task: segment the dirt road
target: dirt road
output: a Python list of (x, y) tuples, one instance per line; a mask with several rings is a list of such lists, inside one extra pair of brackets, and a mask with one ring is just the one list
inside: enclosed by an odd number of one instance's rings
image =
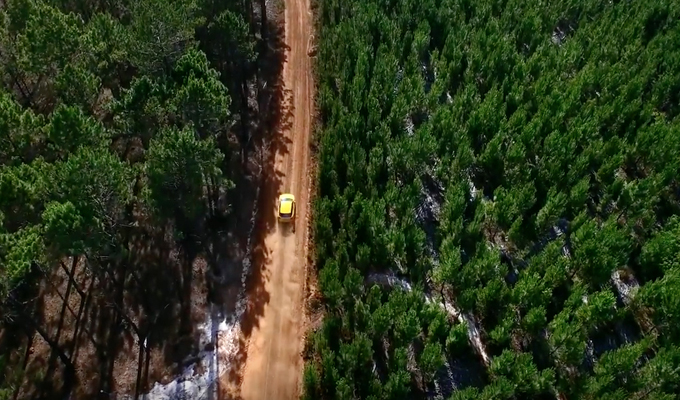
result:
[[(305, 276), (307, 237), (307, 214), (309, 207), (309, 168), (310, 160), (309, 147), (312, 112), (313, 91), (311, 61), (306, 51), (313, 26), (309, 0), (285, 0), (285, 42), (288, 47), (283, 72), (284, 90), (288, 95), (288, 104), (284, 104), (286, 119), (279, 128), (280, 144), (271, 149), (275, 158), (270, 171), (263, 172), (279, 179), (266, 179), (262, 194), (264, 198), (260, 209), (261, 229), (266, 231), (260, 239), (259, 250), (260, 257), (254, 256), (253, 274), (260, 274), (262, 288), (251, 289), (249, 301), (252, 305), (262, 301), (255, 298), (264, 296), (268, 299), (253, 324), (248, 341), (240, 393), (242, 400), (293, 400), (299, 397), (298, 385), (302, 370), (303, 303)], [(294, 193), (297, 201), (297, 214), (294, 232), (288, 227), (275, 223), (275, 200), (281, 192)]]

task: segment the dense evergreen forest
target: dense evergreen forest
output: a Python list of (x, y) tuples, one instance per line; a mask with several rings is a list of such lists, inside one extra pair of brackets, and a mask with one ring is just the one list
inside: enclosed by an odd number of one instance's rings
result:
[(200, 0), (3, 0), (0, 8), (0, 399), (59, 398), (94, 398), (111, 393), (137, 394), (155, 382), (180, 371), (198, 350), (192, 338), (197, 308), (205, 308), (206, 294), (214, 292), (203, 273), (217, 275), (225, 231), (242, 228), (249, 215), (238, 212), (252, 185), (251, 151), (269, 121), (265, 110), (275, 94), (263, 88), (277, 72), (276, 49), (264, 40), (279, 34), (263, 12), (265, 2)]
[(680, 2), (673, 0), (574, 0), (537, 2), (513, 0), (317, 0), (317, 57), (319, 125), (316, 135), (319, 165), (314, 221), (315, 258), (323, 300), (324, 322), (306, 341), (305, 399), (599, 399), (677, 399), (680, 387)]

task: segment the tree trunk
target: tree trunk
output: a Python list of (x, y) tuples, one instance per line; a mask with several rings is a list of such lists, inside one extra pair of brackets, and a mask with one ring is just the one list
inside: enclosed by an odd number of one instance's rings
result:
[[(61, 311), (62, 317), (66, 311), (71, 292), (71, 290), (75, 284), (75, 280), (72, 278), (75, 272), (75, 268), (78, 260), (77, 257), (73, 257), (72, 266), (70, 272), (68, 273), (69, 279), (67, 286), (66, 292), (64, 296), (64, 300)], [(61, 331), (63, 327), (63, 316), (60, 320), (57, 330), (56, 339), (58, 341), (60, 337)]]
[[(33, 343), (33, 335), (28, 335), (28, 340), (22, 364), (21, 372), (22, 370), (21, 383), (24, 378), (24, 374), (28, 364), (29, 359), (31, 352), (30, 353)], [(21, 384), (18, 384), (13, 391), (12, 400), (17, 400), (20, 391), (22, 386)]]
[(22, 325), (26, 333), (30, 338), (35, 330), (48, 344), (53, 352), (55, 352), (64, 365), (65, 369), (64, 374), (64, 380), (63, 397), (66, 398), (66, 395), (69, 394), (75, 382), (75, 369), (70, 359), (59, 345), (59, 344), (50, 338), (48, 333), (29, 315), (24, 310), (21, 304), (14, 299), (10, 299), (16, 307), (19, 313), (20, 320), (23, 322)]
[(268, 29), (268, 22), (267, 15), (266, 0), (260, 0), (261, 23), (261, 27), (260, 25), (261, 31), (261, 39), (265, 44), (267, 43)]
[(141, 384), (144, 356), (145, 352), (144, 351), (144, 346), (140, 338), (138, 355), (138, 359), (137, 374), (135, 388), (135, 400), (139, 399)]
[[(55, 337), (55, 341), (58, 343), (60, 339), (61, 332), (63, 328), (65, 316), (67, 309), (74, 316), (73, 310), (71, 310), (68, 304), (69, 299), (74, 282), (72, 278), (78, 260), (77, 257), (73, 257), (71, 271), (67, 271), (69, 278), (65, 295), (62, 298), (62, 305), (60, 313), (59, 322), (57, 327), (57, 331)], [(54, 355), (55, 353), (53, 352), (49, 359), (48, 364), (48, 371), (51, 371), (53, 367), (55, 359)], [(55, 287), (58, 294), (59, 289)]]
[(123, 301), (124, 289), (124, 281), (119, 283), (115, 278), (112, 272), (107, 269), (108, 274), (110, 278), (114, 284), (118, 289), (112, 304), (116, 311), (126, 323), (128, 323), (138, 337), (139, 339), (139, 330), (137, 326), (128, 316), (126, 312), (122, 309), (121, 305)]
[(247, 17), (247, 20), (248, 24), (252, 27), (254, 26), (253, 21), (253, 8), (252, 1), (250, 0), (245, 0), (245, 6), (244, 13)]
[[(76, 318), (76, 324), (73, 343), (69, 353), (73, 354), (75, 351), (75, 349), (79, 340), (79, 335), (81, 330), (81, 326), (80, 321), (83, 313), (89, 306), (90, 301), (92, 296), (92, 291), (88, 289), (91, 289), (97, 279), (93, 273), (90, 283), (88, 287), (87, 296), (82, 298), (80, 304), (78, 314)], [(92, 335), (88, 332), (87, 328), (83, 326), (82, 328), (86, 333), (96, 349), (100, 349), (98, 345), (95, 341)]]
[[(81, 297), (81, 298), (85, 298), (86, 294), (78, 285), (75, 279), (75, 269), (77, 265), (78, 260), (78, 256), (74, 256), (71, 270), (69, 271), (61, 261), (60, 264), (61, 268), (66, 272), (69, 279), (69, 285), (72, 285)], [(68, 294), (68, 288), (67, 291)]]
[[(135, 333), (139, 338), (139, 330), (137, 326), (127, 315), (121, 306), (124, 292), (124, 280), (120, 283), (111, 270), (107, 268), (102, 268), (104, 276), (100, 277), (100, 282), (104, 282), (104, 278), (108, 278), (113, 284), (117, 288), (117, 292), (112, 295), (112, 293), (106, 293), (109, 298), (113, 297), (113, 302), (110, 303), (125, 322), (128, 323)], [(94, 273), (96, 273), (92, 267), (89, 260), (86, 255), (88, 267)], [(124, 268), (123, 274), (124, 276), (128, 268)], [(135, 274), (131, 275), (136, 278)]]

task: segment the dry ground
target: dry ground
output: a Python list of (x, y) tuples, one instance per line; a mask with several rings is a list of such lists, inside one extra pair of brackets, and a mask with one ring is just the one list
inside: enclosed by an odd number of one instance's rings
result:
[[(242, 322), (243, 335), (241, 351), (243, 366), (238, 366), (221, 380), (222, 398), (250, 400), (295, 399), (299, 398), (299, 381), (303, 365), (301, 352), (305, 330), (305, 315), (304, 304), (308, 243), (308, 219), (311, 173), (310, 138), (314, 103), (311, 58), (306, 54), (313, 23), (309, 0), (285, 0), (285, 53), (281, 86), (281, 117), (276, 126), (277, 139), (270, 141), (267, 167), (260, 197), (256, 243), (253, 253), (253, 269), (248, 290), (248, 306)], [(297, 203), (297, 216), (293, 232), (292, 226), (278, 224), (276, 220), (276, 197), (283, 192), (294, 193)]]
[[(246, 252), (247, 234), (252, 223), (250, 218), (259, 184), (258, 168), (252, 162), (242, 163), (239, 156), (227, 161), (238, 191), (231, 204), (233, 211), (228, 216), (199, 223), (195, 236), (178, 242), (172, 237), (171, 228), (158, 226), (157, 222), (144, 220), (146, 213), (139, 209), (135, 211), (136, 226), (129, 228), (128, 241), (129, 259), (111, 267), (119, 281), (124, 283), (125, 291), (108, 279), (95, 279), (81, 260), (75, 267), (75, 284), (81, 290), (68, 289), (69, 281), (66, 270), (71, 268), (72, 260), (64, 260), (65, 268), (56, 267), (43, 279), (36, 297), (35, 312), (27, 310), (69, 357), (75, 368), (76, 376), (70, 387), (64, 387), (64, 366), (39, 333), (34, 333), (28, 340), (20, 328), (0, 330), (0, 353), (10, 348), (28, 348), (10, 362), (25, 370), (23, 382), (16, 395), (17, 399), (53, 399), (69, 392), (72, 400), (118, 398), (148, 391), (156, 382), (164, 384), (195, 362), (200, 351), (197, 326), (205, 321), (212, 302), (220, 315), (233, 315), (241, 285), (241, 276)], [(130, 319), (144, 331), (150, 352), (140, 352), (139, 341), (133, 331), (118, 315), (112, 301), (116, 293), (124, 293), (120, 303)], [(253, 146), (244, 153), (248, 161), (257, 158)], [(253, 118), (254, 124), (265, 124), (271, 117), (267, 114), (258, 119)], [(269, 77), (265, 72), (261, 79), (268, 81)]]
[[(148, 391), (155, 382), (166, 383), (197, 360), (199, 335), (196, 327), (206, 320), (210, 302), (217, 303), (221, 314), (233, 314), (241, 284), (240, 278), (247, 239), (240, 232), (246, 232), (249, 218), (235, 214), (219, 224), (232, 229), (219, 231), (209, 229), (196, 241), (178, 243), (162, 228), (135, 228), (128, 246), (131, 256), (125, 267), (115, 267), (117, 278), (126, 277), (122, 304), (128, 316), (144, 333), (150, 351), (141, 353), (137, 336), (124, 320), (118, 317), (111, 300), (121, 288), (109, 279), (95, 279), (82, 259), (74, 265), (72, 259), (64, 260), (64, 268), (56, 268), (42, 281), (34, 315), (51, 339), (58, 343), (74, 364), (76, 375), (71, 390), (64, 388), (64, 366), (39, 333), (33, 334), (28, 345), (28, 356), (22, 366), (26, 373), (17, 398), (58, 398), (60, 393), (71, 391), (71, 400), (107, 398), (111, 395), (132, 395)], [(246, 177), (240, 191), (245, 208), (254, 202), (254, 195), (248, 188)], [(26, 335), (17, 330), (13, 332), (0, 332), (0, 341), (9, 334), (20, 340)], [(67, 271), (74, 267), (75, 284), (70, 289)]]
[[(61, 345), (77, 369), (70, 399), (106, 399), (146, 392), (155, 382), (166, 383), (195, 361), (199, 350), (196, 326), (206, 319), (210, 303), (216, 304), (220, 314), (228, 315), (234, 312), (240, 287), (252, 207), (256, 200), (255, 187), (260, 187), (252, 261), (252, 272), (248, 281), (248, 307), (241, 323), (240, 351), (230, 372), (220, 379), (221, 397), (225, 399), (297, 399), (303, 363), (301, 353), (308, 319), (303, 306), (307, 285), (308, 213), (312, 179), (310, 139), (314, 103), (311, 59), (307, 54), (313, 21), (308, 0), (285, 0), (285, 44), (283, 27), (270, 20), (268, 52), (260, 62), (257, 127), (247, 157), (249, 161), (235, 181), (240, 197), (227, 221), (214, 221), (218, 228), (204, 226), (200, 237), (183, 243), (175, 242), (164, 229), (143, 223), (130, 234), (131, 258), (118, 277), (125, 277), (125, 294), (122, 303), (130, 318), (147, 332), (149, 352), (140, 354), (138, 339), (117, 314), (106, 293), (116, 293), (120, 288), (105, 280), (94, 279), (81, 261), (75, 265), (76, 286), (87, 295), (81, 296), (75, 288), (68, 289), (67, 271), (73, 264), (65, 259), (65, 268), (57, 268), (43, 282), (35, 315), (50, 337)], [(38, 333), (31, 336), (23, 367), (27, 372), (17, 398), (58, 398), (63, 388), (63, 365)], [(278, 225), (275, 216), (275, 199), (283, 191), (294, 193), (298, 202), (295, 233)], [(139, 271), (134, 279), (129, 271)], [(0, 332), (0, 343), (6, 332)]]

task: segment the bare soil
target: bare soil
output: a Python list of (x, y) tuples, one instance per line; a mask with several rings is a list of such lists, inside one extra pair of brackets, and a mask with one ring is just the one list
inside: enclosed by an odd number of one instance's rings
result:
[[(228, 161), (238, 193), (232, 195), (231, 207), (235, 212), (197, 224), (194, 236), (179, 241), (172, 237), (172, 228), (147, 219), (145, 210), (135, 209), (134, 218), (136, 225), (130, 228), (127, 246), (130, 258), (109, 267), (116, 274), (117, 284), (108, 279), (94, 278), (82, 259), (75, 266), (75, 284), (81, 290), (68, 289), (69, 281), (65, 268), (56, 266), (45, 276), (36, 295), (35, 310), (27, 310), (53, 341), (58, 343), (75, 367), (75, 378), (69, 388), (64, 386), (65, 367), (39, 333), (32, 333), (28, 339), (22, 329), (0, 330), (0, 351), (5, 351), (4, 342), (28, 347), (26, 360), (21, 365), (25, 373), (16, 399), (62, 398), (61, 394), (70, 393), (71, 400), (124, 398), (148, 392), (155, 383), (167, 384), (187, 367), (196, 363), (200, 351), (198, 326), (206, 321), (210, 310), (217, 310), (217, 318), (235, 313), (248, 240), (246, 233), (252, 224), (250, 215), (256, 200), (257, 168), (252, 161), (257, 157), (255, 149), (249, 148), (244, 153), (245, 163), (239, 155)], [(142, 332), (149, 351), (140, 351), (140, 341), (134, 331), (119, 315), (112, 302), (115, 293), (123, 292), (120, 307)], [(72, 258), (64, 261), (66, 269), (71, 269)], [(197, 364), (196, 371), (207, 367)]]
[[(129, 269), (139, 268), (138, 278), (149, 286), (139, 290), (127, 290), (121, 301), (128, 316), (139, 328), (144, 330), (149, 350), (140, 357), (139, 339), (126, 322), (118, 316), (109, 294), (120, 289), (109, 281), (96, 279), (81, 259), (75, 266), (75, 284), (83, 295), (72, 285), (70, 291), (68, 275), (64, 268), (56, 268), (43, 281), (34, 315), (51, 339), (58, 343), (69, 357), (75, 368), (76, 375), (71, 393), (72, 399), (89, 399), (116, 394), (133, 394), (137, 391), (144, 392), (155, 382), (166, 382), (183, 369), (199, 351), (197, 333), (193, 328), (204, 320), (207, 306), (206, 260), (200, 256), (191, 256), (172, 248), (170, 242), (160, 243), (158, 239), (146, 241), (155, 249), (137, 248), (131, 243), (130, 250), (140, 256), (129, 263)], [(63, 390), (63, 364), (40, 334), (35, 333), (31, 339), (30, 355), (25, 366), (25, 377), (18, 398), (50, 398)], [(139, 286), (130, 273), (126, 280), (125, 287)], [(64, 263), (69, 270), (72, 266), (73, 259), (67, 259)], [(147, 232), (143, 236), (151, 237), (152, 233)], [(140, 262), (147, 265), (140, 269)]]
[[(75, 283), (85, 296), (69, 286), (68, 275), (64, 268), (55, 268), (42, 282), (34, 316), (51, 339), (59, 344), (74, 365), (76, 374), (72, 389), (64, 388), (64, 365), (38, 333), (17, 340), (27, 344), (24, 380), (16, 398), (60, 398), (59, 393), (70, 392), (71, 399), (111, 399), (145, 393), (156, 383), (166, 384), (188, 366), (196, 362), (199, 351), (197, 325), (205, 321), (211, 308), (221, 316), (233, 315), (239, 294), (253, 206), (257, 200), (258, 211), (252, 255), (252, 270), (247, 283), (247, 309), (241, 322), (240, 350), (219, 381), (220, 397), (224, 399), (297, 399), (303, 365), (302, 348), (307, 324), (317, 325), (321, 319), (307, 317), (304, 299), (307, 289), (314, 292), (314, 281), (307, 274), (309, 198), (312, 178), (310, 141), (313, 106), (312, 60), (307, 54), (313, 23), (309, 0), (285, 0), (285, 25), (269, 20), (268, 49), (260, 63), (257, 109), (252, 122), (259, 124), (249, 147), (233, 168), (238, 195), (232, 205), (233, 212), (225, 220), (211, 221), (197, 231), (197, 236), (180, 243), (171, 238), (167, 227), (159, 227), (139, 216), (139, 225), (131, 229), (129, 245), (130, 261), (112, 268), (121, 284), (116, 286), (106, 279), (95, 279), (81, 260), (75, 267)], [(275, 201), (280, 192), (293, 192), (297, 201), (295, 231), (276, 222)], [(124, 293), (121, 303), (128, 316), (144, 332), (149, 352), (140, 352), (139, 339), (111, 305), (112, 293)], [(2, 331), (0, 343), (8, 336), (22, 333)], [(66, 268), (70, 269), (72, 260), (64, 260)]]
[[(222, 220), (209, 222), (219, 227), (205, 226), (197, 238), (179, 242), (173, 239), (168, 228), (155, 227), (138, 214), (139, 227), (133, 228), (128, 247), (131, 255), (124, 272), (120, 266), (112, 267), (125, 288), (121, 304), (130, 320), (139, 328), (147, 342), (148, 352), (140, 352), (140, 341), (134, 331), (117, 313), (110, 295), (122, 289), (107, 279), (95, 279), (81, 257), (74, 267), (75, 284), (69, 289), (68, 271), (73, 267), (73, 259), (63, 260), (64, 267), (55, 267), (42, 281), (32, 314), (37, 323), (44, 328), (49, 338), (60, 345), (75, 367), (75, 379), (71, 388), (64, 388), (64, 365), (39, 333), (32, 333), (28, 342), (27, 358), (23, 366), (25, 374), (16, 398), (60, 398), (59, 393), (70, 393), (71, 400), (123, 398), (148, 392), (156, 382), (166, 384), (197, 360), (200, 351), (198, 325), (205, 322), (211, 309), (218, 310), (218, 317), (234, 314), (236, 308), (247, 245), (247, 232), (251, 223), (249, 212), (233, 213)], [(237, 178), (240, 201), (233, 204), (236, 210), (251, 210), (255, 200), (254, 177), (243, 174)], [(7, 335), (15, 336), (14, 342), (26, 341), (26, 335), (19, 330), (13, 332), (0, 330), (0, 344), (7, 341)], [(206, 366), (196, 365), (197, 371)]]
[[(273, 399), (297, 399), (299, 395), (299, 382), (303, 366), (302, 349), (305, 324), (305, 310), (304, 303), (308, 246), (308, 222), (311, 169), (310, 142), (313, 108), (312, 60), (308, 55), (308, 42), (312, 33), (313, 23), (309, 0), (285, 0), (285, 50), (281, 86), (275, 89), (281, 93), (278, 106), (282, 109), (273, 136), (268, 139), (268, 161), (265, 165), (260, 197), (256, 242), (253, 251), (253, 268), (248, 287), (248, 306), (242, 321), (241, 359), (243, 364), (232, 369), (220, 381), (222, 399), (266, 400)], [(294, 225), (278, 223), (276, 217), (276, 199), (282, 191), (295, 194), (297, 205), (297, 213)]]

